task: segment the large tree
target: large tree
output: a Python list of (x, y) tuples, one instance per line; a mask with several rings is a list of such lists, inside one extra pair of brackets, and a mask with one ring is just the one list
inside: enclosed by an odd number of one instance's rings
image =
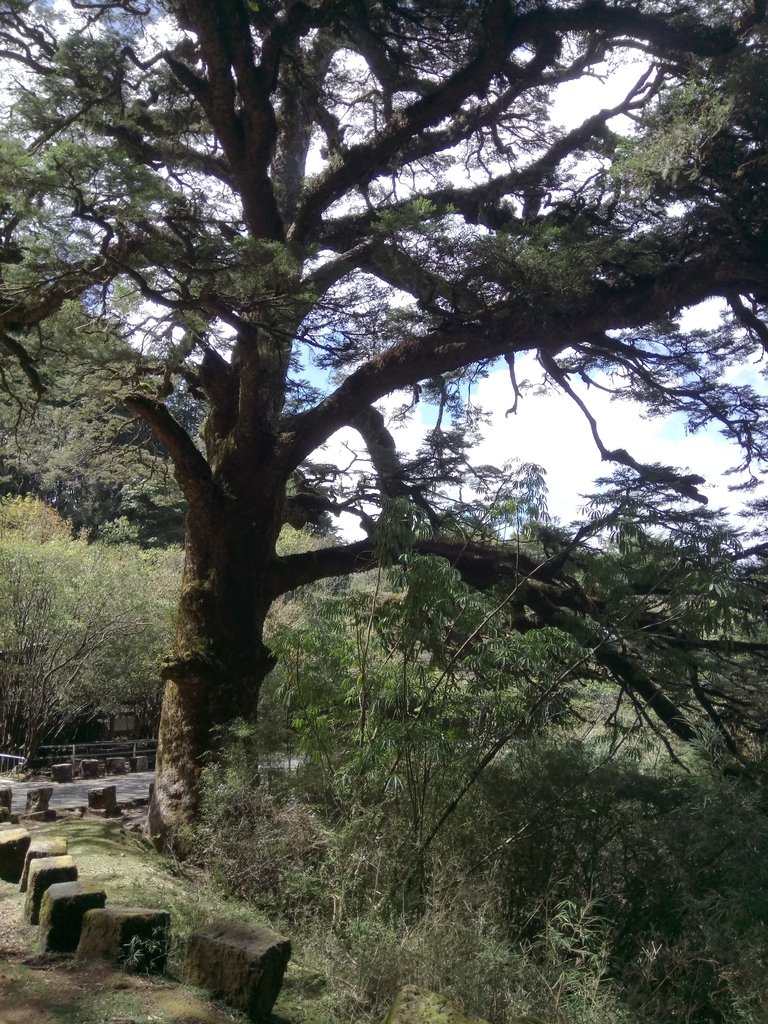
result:
[[(11, 0), (0, 13), (0, 45), (5, 85), (0, 178), (0, 345), (37, 393), (46, 388), (37, 355), (77, 325), (130, 339), (136, 355), (120, 399), (166, 447), (187, 504), (186, 559), (175, 647), (162, 668), (166, 684), (150, 833), (172, 843), (195, 815), (199, 767), (217, 726), (250, 711), (274, 660), (263, 639), (264, 618), (276, 597), (315, 579), (368, 567), (376, 556), (376, 519), (406, 502), (423, 512), (433, 533), (420, 546), (449, 558), (474, 584), (489, 585), (502, 571), (531, 573), (565, 595), (574, 592), (557, 556), (502, 566), (458, 538), (440, 487), (466, 475), (466, 436), (449, 423), (463, 418), (463, 379), (504, 358), (516, 394), (515, 355), (535, 352), (550, 381), (581, 403), (572, 380), (620, 381), (653, 408), (686, 410), (695, 426), (710, 418), (739, 443), (751, 467), (765, 454), (763, 401), (751, 389), (728, 384), (725, 370), (768, 339), (761, 317), (767, 295), (764, 134), (760, 116), (765, 3), (585, 2), (290, 0)], [(552, 99), (595, 68), (626, 55), (640, 58), (635, 86), (567, 131), (551, 119)], [(281, 525), (343, 510), (356, 512), (368, 539), (279, 558), (274, 547)], [(417, 459), (402, 459), (376, 402), (401, 388), (434, 407), (435, 425)], [(642, 487), (659, 486), (696, 500), (700, 478), (638, 463), (629, 451), (606, 449), (593, 422), (597, 447)], [(344, 425), (358, 431), (370, 466), (360, 475), (309, 460)], [(732, 312), (715, 334), (687, 336), (673, 322), (679, 310), (713, 296), (723, 296)], [(618, 661), (612, 669), (680, 733), (686, 732), (682, 714)], [(207, 411), (199, 442), (172, 413), (167, 400), (180, 383)], [(634, 142), (618, 133), (635, 122)]]

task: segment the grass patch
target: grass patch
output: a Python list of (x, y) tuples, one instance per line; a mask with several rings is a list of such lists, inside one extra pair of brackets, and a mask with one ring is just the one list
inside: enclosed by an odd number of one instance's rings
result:
[(191, 871), (156, 853), (145, 839), (138, 834), (126, 831), (117, 822), (77, 820), (52, 824), (40, 830), (39, 834), (64, 835), (69, 840), (69, 851), (78, 865), (79, 877), (101, 883), (107, 895), (107, 903), (167, 910), (172, 917), (172, 948), (168, 972), (170, 976), (178, 976), (190, 933), (212, 919), (223, 918), (264, 925), (268, 923), (262, 914), (232, 899), (223, 898), (202, 872)]

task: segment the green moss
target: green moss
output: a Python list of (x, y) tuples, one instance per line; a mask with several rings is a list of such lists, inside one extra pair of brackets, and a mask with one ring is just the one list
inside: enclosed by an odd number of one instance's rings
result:
[(385, 1024), (487, 1024), (479, 1019), (466, 1016), (456, 1005), (437, 993), (418, 989), (414, 986), (407, 986), (399, 993), (387, 1018)]
[[(481, 1019), (467, 1016), (459, 1007), (438, 993), (420, 989), (415, 986), (406, 986), (399, 993), (391, 1010), (386, 1019), (385, 1024), (488, 1024)], [(526, 1017), (510, 1020), (507, 1024), (543, 1024), (535, 1019)]]

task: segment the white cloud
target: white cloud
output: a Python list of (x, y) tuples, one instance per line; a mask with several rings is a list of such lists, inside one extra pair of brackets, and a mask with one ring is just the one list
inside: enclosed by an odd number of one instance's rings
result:
[[(576, 519), (597, 478), (610, 475), (615, 465), (602, 462), (586, 418), (574, 402), (562, 393), (539, 394), (529, 390), (513, 415), (505, 415), (514, 399), (507, 369), (500, 369), (474, 387), (472, 399), (489, 413), (491, 419), (473, 456), (473, 463), (501, 466), (512, 459), (539, 464), (545, 469), (549, 493), (548, 500), (550, 514), (565, 522)], [(727, 490), (739, 478), (723, 474), (739, 460), (739, 453), (712, 428), (687, 436), (681, 415), (649, 419), (644, 416), (644, 406), (627, 399), (613, 399), (602, 390), (581, 385), (577, 391), (597, 421), (600, 436), (607, 449), (624, 448), (639, 462), (660, 463), (702, 476), (707, 482), (699, 488), (713, 507), (724, 507), (736, 514), (743, 504), (744, 494)], [(401, 453), (414, 453), (434, 420), (434, 410), (421, 408), (422, 415), (406, 423), (389, 423)], [(361, 443), (357, 433), (348, 428), (338, 432), (329, 442), (322, 457), (348, 466), (352, 451), (361, 451)], [(543, 380), (542, 372), (531, 356), (519, 361), (518, 378), (527, 378), (534, 386)], [(399, 408), (407, 398), (402, 392), (379, 404), (385, 414)], [(348, 539), (361, 535), (355, 519), (346, 516), (340, 527)]]
[[(540, 464), (547, 472), (550, 513), (565, 521), (576, 518), (583, 503), (582, 495), (589, 493), (596, 477), (611, 475), (612, 464), (602, 462), (586, 418), (573, 401), (561, 394), (529, 395), (520, 402), (517, 414), (506, 416), (505, 411), (512, 403), (511, 385), (507, 373), (496, 372), (479, 385), (476, 394), (477, 401), (492, 413), (492, 422), (476, 455), (477, 461), (500, 465), (511, 457)], [(624, 448), (639, 462), (657, 462), (678, 467), (704, 477), (707, 483), (700, 488), (713, 506), (725, 506), (737, 511), (742, 499), (726, 489), (735, 479), (722, 474), (738, 460), (738, 453), (712, 429), (686, 436), (681, 416), (645, 419), (643, 405), (626, 399), (614, 399), (599, 389), (581, 387), (580, 394), (596, 420), (602, 441), (607, 449)], [(533, 367), (527, 366), (528, 375), (533, 379)]]

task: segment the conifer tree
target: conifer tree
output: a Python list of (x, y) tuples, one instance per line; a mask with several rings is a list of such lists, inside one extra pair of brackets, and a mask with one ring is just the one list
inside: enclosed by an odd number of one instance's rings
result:
[[(765, 454), (765, 401), (753, 390), (728, 384), (724, 370), (766, 342), (765, 122), (759, 98), (765, 79), (764, 2), (708, 3), (541, 0), (215, 0), (10, 0), (0, 12), (0, 51), (4, 80), (0, 173), (0, 348), (37, 394), (47, 386), (39, 354), (77, 325), (128, 340), (136, 358), (115, 384), (121, 401), (166, 449), (187, 505), (186, 560), (175, 647), (162, 666), (166, 687), (150, 833), (179, 848), (196, 811), (199, 768), (220, 724), (252, 710), (273, 658), (263, 639), (264, 618), (277, 596), (319, 578), (356, 571), (377, 559), (376, 520), (393, 508), (419, 509), (431, 528), (419, 546), (448, 558), (474, 585), (489, 586), (505, 572), (532, 574), (568, 595), (562, 559), (500, 561), (456, 534), (444, 488), (467, 474), (462, 381), (506, 359), (516, 394), (515, 356), (534, 352), (552, 383), (580, 402), (571, 382), (613, 372), (653, 409), (683, 410), (695, 426), (713, 419), (755, 466)], [(567, 131), (550, 118), (553, 98), (604, 61), (641, 58), (633, 88)], [(274, 547), (283, 521), (299, 524), (343, 510), (358, 514), (367, 539), (279, 558)], [(415, 461), (401, 458), (377, 401), (401, 389), (436, 409), (435, 426)], [(603, 459), (620, 467), (629, 484), (699, 500), (700, 477), (638, 462), (628, 449), (608, 449), (590, 420)], [(355, 428), (370, 465), (345, 492), (343, 469), (311, 462), (313, 454), (342, 426)], [(720, 295), (731, 312), (710, 335), (686, 335), (674, 323), (681, 308)], [(174, 414), (168, 399), (181, 384), (206, 413), (199, 441)], [(641, 693), (656, 712), (685, 732), (678, 709)], [(637, 690), (643, 676), (616, 661), (607, 668)], [(556, 613), (542, 600), (540, 617)]]

